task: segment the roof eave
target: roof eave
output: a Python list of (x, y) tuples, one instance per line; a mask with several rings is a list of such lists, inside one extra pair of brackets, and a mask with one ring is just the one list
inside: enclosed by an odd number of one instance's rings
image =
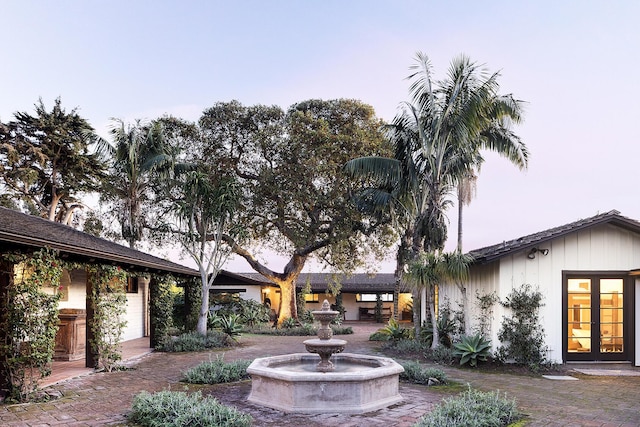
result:
[(20, 236), (10, 233), (4, 232), (0, 232), (0, 240), (12, 243), (19, 245), (39, 248), (43, 247), (47, 247), (58, 250), (65, 253), (91, 258), (105, 260), (124, 265), (130, 265), (166, 272), (181, 274), (191, 276), (199, 276), (198, 272), (187, 267), (182, 268), (163, 265), (142, 260), (119, 255), (106, 253), (86, 248), (82, 248), (70, 245), (38, 239), (26, 236)]

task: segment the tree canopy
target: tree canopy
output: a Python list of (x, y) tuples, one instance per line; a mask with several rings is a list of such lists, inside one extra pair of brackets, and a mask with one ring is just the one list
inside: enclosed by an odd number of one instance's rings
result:
[(85, 136), (93, 130), (87, 121), (80, 116), (75, 109), (68, 113), (62, 108), (61, 99), (57, 98), (51, 111), (47, 111), (42, 100), (35, 104), (35, 116), (24, 112), (15, 112), (15, 120), (0, 126), (0, 174), (5, 199), (12, 198), (15, 206), (46, 218), (67, 224), (71, 222), (73, 212), (83, 206), (81, 197), (87, 193), (98, 191), (101, 180), (104, 176), (105, 166), (96, 154), (90, 152), (90, 142)]
[(280, 321), (287, 317), (295, 317), (295, 281), (310, 256), (315, 256), (333, 268), (348, 271), (361, 264), (369, 254), (380, 254), (381, 248), (388, 244), (385, 223), (360, 210), (352, 200), (356, 183), (341, 170), (346, 161), (357, 156), (383, 154), (385, 143), (380, 129), (382, 122), (376, 118), (372, 107), (355, 100), (311, 100), (292, 105), (285, 114), (279, 107), (261, 105), (246, 107), (237, 102), (219, 103), (204, 111), (199, 123), (208, 144), (199, 150), (205, 159), (216, 159), (217, 166), (233, 170), (242, 188), (242, 208), (238, 211), (239, 223), (246, 227), (249, 240), (291, 257), (282, 272), (273, 271), (255, 257), (250, 247), (227, 235), (226, 241), (235, 253), (245, 258), (252, 268), (280, 287), (282, 300), (279, 316)]

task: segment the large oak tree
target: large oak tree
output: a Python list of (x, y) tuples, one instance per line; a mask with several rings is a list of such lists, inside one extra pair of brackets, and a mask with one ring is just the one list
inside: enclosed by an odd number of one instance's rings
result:
[(381, 123), (370, 106), (355, 100), (311, 100), (292, 105), (285, 114), (279, 107), (257, 105), (246, 107), (237, 102), (218, 103), (204, 112), (199, 124), (206, 136), (207, 145), (201, 148), (203, 157), (235, 172), (243, 191), (239, 220), (248, 233), (246, 241), (271, 249), (290, 258), (282, 271), (274, 271), (256, 257), (250, 246), (229, 236), (224, 237), (234, 252), (245, 259), (253, 269), (281, 288), (281, 300), (278, 322), (296, 315), (295, 283), (309, 257), (315, 256), (335, 270), (349, 271), (360, 265), (372, 254), (380, 255), (382, 249), (388, 243), (385, 222), (368, 215), (357, 208), (352, 199), (355, 183), (342, 171), (346, 160), (361, 156), (385, 154)]

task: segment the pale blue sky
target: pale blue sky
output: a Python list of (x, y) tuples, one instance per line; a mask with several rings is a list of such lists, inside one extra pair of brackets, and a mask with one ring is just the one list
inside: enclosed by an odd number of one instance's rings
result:
[[(282, 107), (310, 98), (356, 98), (372, 105), (380, 117), (390, 121), (400, 102), (407, 100), (407, 72), (417, 50), (430, 55), (437, 78), (443, 77), (452, 58), (463, 53), (494, 71), (501, 70), (501, 90), (527, 102), (525, 122), (516, 129), (532, 153), (529, 171), (522, 173), (503, 160), (490, 155), (480, 174), (477, 197), (466, 211), (464, 247), (468, 251), (614, 209), (640, 220), (639, 179), (640, 57), (639, 2), (635, 1), (289, 1), (48, 1), (0, 0), (2, 63), (0, 67), (0, 121), (10, 121), (14, 111), (31, 111), (40, 96), (49, 107), (59, 95), (67, 109), (75, 107), (102, 133), (112, 117), (151, 119), (166, 113), (196, 120), (202, 110), (216, 102), (237, 99), (246, 104), (276, 104)], [(450, 211), (450, 249), (454, 247), (456, 211)], [(236, 271), (249, 269), (247, 264), (235, 263), (229, 268)]]

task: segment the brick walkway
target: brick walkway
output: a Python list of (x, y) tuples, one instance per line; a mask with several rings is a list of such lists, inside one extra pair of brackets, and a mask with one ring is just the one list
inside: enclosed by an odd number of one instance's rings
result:
[[(186, 386), (179, 382), (182, 372), (221, 353), (204, 352), (184, 354), (153, 353), (131, 362), (132, 370), (109, 373), (98, 373), (72, 379), (50, 386), (50, 390), (59, 392), (61, 397), (46, 403), (10, 405), (0, 406), (0, 426), (124, 426), (133, 396), (141, 391), (184, 390)], [(615, 377), (580, 376), (578, 381), (562, 381), (540, 378), (484, 373), (447, 367), (450, 378), (483, 390), (499, 390), (516, 399), (520, 408), (528, 415), (528, 426), (640, 426), (640, 377), (625, 376)], [(405, 401), (389, 408), (362, 415), (341, 415), (337, 414), (309, 415), (284, 414), (278, 411), (256, 406), (245, 401), (250, 389), (249, 381), (237, 384), (210, 386), (189, 386), (191, 390), (201, 389), (204, 393), (213, 395), (226, 404), (234, 406), (254, 416), (254, 426), (311, 427), (330, 426), (410, 426), (422, 415), (449, 393), (445, 390), (430, 389), (401, 383), (400, 389)], [(304, 352), (303, 337), (246, 336), (241, 339), (242, 346), (224, 352), (225, 360), (246, 359), (295, 352)], [(376, 354), (376, 344), (367, 341), (368, 335), (380, 325), (356, 325), (356, 334), (346, 337), (349, 342), (346, 352)]]

